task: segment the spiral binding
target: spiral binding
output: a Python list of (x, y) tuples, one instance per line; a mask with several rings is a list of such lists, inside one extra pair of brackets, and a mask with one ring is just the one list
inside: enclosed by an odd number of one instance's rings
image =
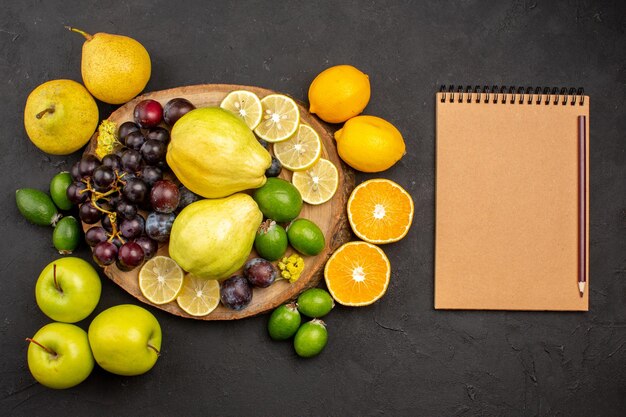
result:
[(439, 92), (442, 93), (440, 102), (459, 103), (466, 102), (503, 104), (507, 103), (514, 104), (534, 104), (538, 105), (542, 104), (547, 105), (551, 104), (556, 105), (560, 104), (565, 105), (569, 102), (573, 106), (577, 103), (582, 106), (584, 103), (584, 88), (571, 88), (543, 87), (519, 87), (511, 86), (507, 87), (494, 85), (490, 87), (485, 85), (482, 88), (478, 85), (473, 87), (469, 85), (465, 86), (446, 85), (441, 85)]

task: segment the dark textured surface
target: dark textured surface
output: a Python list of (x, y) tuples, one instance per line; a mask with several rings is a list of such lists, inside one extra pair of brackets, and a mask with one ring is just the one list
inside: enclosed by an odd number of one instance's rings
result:
[[(581, 416), (624, 416), (626, 405), (626, 264), (625, 212), (626, 158), (624, 104), (626, 100), (626, 19), (621, 2), (527, 1), (390, 2), (183, 2), (163, 1), (139, 3), (106, 1), (24, 2), (4, 3), (0, 21), (1, 220), (0, 301), (0, 415), (7, 415), (77, 415), (268, 415)], [(35, 304), (34, 285), (41, 268), (56, 257), (51, 244), (51, 230), (30, 225), (21, 218), (14, 205), (13, 189), (26, 186), (46, 189), (49, 179), (61, 168), (68, 168), (78, 156), (48, 157), (29, 143), (22, 126), (22, 109), (28, 93), (41, 82), (59, 77), (80, 80), (81, 38), (62, 29), (66, 23), (88, 30), (127, 34), (141, 41), (151, 53), (154, 72), (147, 91), (198, 83), (240, 83), (272, 88), (305, 100), (309, 83), (318, 72), (333, 64), (351, 63), (370, 75), (373, 96), (365, 113), (381, 116), (396, 124), (406, 137), (408, 152), (402, 161), (383, 175), (404, 185), (414, 197), (416, 210), (413, 229), (403, 241), (384, 247), (394, 268), (387, 296), (369, 308), (336, 308), (327, 318), (331, 342), (320, 357), (310, 360), (297, 359), (289, 343), (272, 343), (266, 335), (266, 316), (238, 322), (210, 323), (180, 319), (152, 309), (164, 331), (163, 355), (149, 374), (134, 378), (118, 377), (97, 369), (80, 387), (56, 392), (36, 384), (26, 368), (26, 338), (48, 321)], [(437, 312), (433, 310), (434, 92), (441, 83), (583, 86), (591, 96), (591, 308), (589, 313)], [(119, 303), (135, 303), (134, 299), (106, 279), (97, 312)], [(114, 107), (101, 105), (101, 116), (106, 117)], [(78, 255), (88, 258), (88, 250), (83, 247)], [(86, 329), (92, 316), (79, 324)]]

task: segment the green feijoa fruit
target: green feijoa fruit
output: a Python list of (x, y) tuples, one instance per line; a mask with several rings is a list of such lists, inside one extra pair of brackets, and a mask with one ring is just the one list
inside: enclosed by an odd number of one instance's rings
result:
[(294, 347), (297, 354), (302, 357), (308, 358), (318, 355), (323, 350), (327, 343), (328, 335), (325, 324), (322, 320), (314, 319), (304, 324), (298, 329), (294, 339)]
[(309, 256), (314, 256), (320, 253), (325, 248), (325, 240), (322, 230), (314, 223), (307, 219), (297, 219), (288, 226), (287, 232), (288, 240), (292, 247), (302, 254)]
[(299, 312), (295, 303), (291, 303), (282, 305), (274, 310), (271, 315), (268, 324), (268, 329), (270, 337), (274, 340), (285, 340), (293, 336), (297, 332), (301, 322), (301, 317)]
[(59, 209), (67, 211), (71, 209), (73, 205), (70, 201), (67, 196), (67, 189), (72, 182), (71, 176), (69, 172), (60, 172), (53, 177), (50, 183), (50, 195), (53, 201)]
[(311, 288), (302, 293), (298, 298), (297, 302), (298, 310), (304, 315), (313, 318), (320, 318), (328, 314), (334, 306), (334, 301), (328, 292), (320, 288)]
[(55, 225), (61, 217), (57, 210), (57, 209), (50, 196), (38, 190), (29, 188), (24, 188), (16, 190), (16, 203), (19, 210), (26, 219), (32, 223), (39, 225), (46, 226)]
[(81, 234), (80, 225), (78, 221), (73, 216), (68, 216), (62, 218), (57, 224), (54, 230), (52, 238), (53, 244), (60, 254), (65, 255), (71, 254), (75, 250), (79, 243)]
[(303, 202), (300, 192), (289, 182), (280, 178), (270, 177), (263, 186), (255, 190), (252, 196), (258, 205), (264, 216), (279, 222), (288, 222), (296, 218), (299, 214), (302, 208)]
[(280, 259), (285, 254), (288, 244), (287, 234), (283, 227), (277, 224), (274, 220), (268, 219), (262, 223), (257, 232), (254, 243), (255, 250), (256, 250), (260, 257), (264, 258), (270, 261), (274, 261)]

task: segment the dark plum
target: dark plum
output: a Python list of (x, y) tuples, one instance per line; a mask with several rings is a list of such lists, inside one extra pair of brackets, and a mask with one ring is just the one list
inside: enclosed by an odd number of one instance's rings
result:
[(280, 174), (282, 170), (282, 165), (280, 161), (272, 155), (272, 162), (270, 167), (266, 170), (265, 175), (267, 177), (278, 177)]
[(143, 168), (141, 175), (141, 179), (151, 188), (155, 183), (163, 178), (163, 173), (161, 169), (153, 166), (148, 165)]
[(140, 236), (133, 241), (138, 244), (143, 249), (146, 260), (150, 259), (156, 255), (158, 248), (158, 242), (152, 239), (147, 236)]
[(178, 186), (171, 181), (167, 180), (160, 180), (154, 184), (150, 193), (150, 202), (153, 209), (154, 210), (160, 213), (172, 213), (178, 206), (180, 198)]
[(135, 106), (133, 114), (135, 123), (136, 123), (143, 128), (149, 128), (156, 127), (161, 121), (163, 117), (163, 109), (160, 103), (151, 99), (143, 100)]
[(268, 260), (261, 258), (253, 258), (246, 262), (243, 270), (243, 274), (252, 286), (263, 288), (270, 286), (276, 279), (278, 275), (278, 271), (274, 265)]
[(141, 154), (139, 151), (132, 149), (126, 149), (121, 155), (122, 168), (128, 172), (137, 172), (141, 168), (142, 160)]
[(123, 195), (125, 199), (131, 203), (140, 203), (146, 200), (148, 193), (148, 186), (141, 179), (137, 178), (132, 178), (127, 180), (122, 190)]
[(247, 279), (241, 275), (238, 275), (231, 277), (221, 283), (220, 288), (220, 298), (222, 303), (228, 308), (239, 311), (245, 308), (250, 302), (252, 298), (252, 289)]
[(119, 216), (123, 219), (131, 219), (137, 215), (138, 210), (135, 204), (130, 203), (124, 199), (120, 199), (120, 200), (115, 207), (115, 210)]
[(118, 254), (118, 247), (112, 242), (105, 241), (99, 243), (94, 247), (93, 254), (93, 258), (96, 263), (101, 266), (105, 266), (110, 265), (115, 262)]
[(146, 219), (145, 230), (148, 237), (159, 242), (164, 242), (168, 240), (170, 235), (171, 229), (176, 216), (172, 213), (167, 214), (163, 213), (151, 212)]
[(102, 165), (94, 170), (92, 178), (95, 189), (102, 192), (108, 191), (112, 186), (116, 180), (116, 176), (112, 168)]
[(168, 144), (170, 140), (170, 134), (168, 130), (161, 127), (158, 127), (150, 129), (146, 135), (146, 139), (150, 139), (157, 140), (166, 144)]
[(69, 200), (74, 204), (78, 204), (83, 203), (88, 200), (90, 194), (87, 190), (86, 184), (80, 181), (72, 183), (66, 190), (66, 194)]
[(137, 267), (143, 263), (145, 255), (141, 246), (135, 242), (131, 241), (127, 242), (120, 247), (118, 253), (118, 259), (120, 264), (127, 270), (133, 269)]
[(79, 165), (79, 172), (82, 178), (91, 177), (94, 171), (97, 167), (101, 165), (100, 161), (96, 157), (92, 155), (86, 155), (81, 158)]
[(79, 216), (82, 221), (87, 224), (92, 224), (96, 223), (100, 220), (102, 213), (90, 202), (86, 202), (81, 205), (79, 209)]
[(108, 237), (109, 237), (106, 231), (103, 227), (97, 226), (93, 226), (85, 232), (85, 239), (87, 243), (90, 247), (94, 247), (99, 243), (107, 241)]
[(122, 220), (119, 224), (119, 230), (123, 237), (129, 239), (133, 239), (138, 237), (142, 235), (144, 231), (145, 223), (144, 219), (141, 215), (137, 215), (131, 219), (126, 219)]
[(129, 133), (139, 131), (140, 127), (136, 124), (130, 121), (128, 121), (121, 124), (118, 130), (118, 138), (120, 142), (124, 143), (126, 138)]
[(122, 163), (121, 159), (118, 155), (112, 154), (108, 154), (110, 155), (105, 155), (102, 159), (102, 166), (108, 167), (110, 168), (114, 171), (121, 171), (122, 169)]
[(132, 132), (128, 134), (124, 143), (128, 148), (133, 149), (139, 151), (144, 143), (146, 142), (146, 139), (141, 132), (142, 131), (135, 131), (137, 132)]
[(166, 161), (165, 160), (167, 149), (167, 145), (163, 142), (159, 141), (155, 139), (148, 139), (142, 146), (140, 150), (144, 161), (148, 164), (151, 165), (159, 163)]
[(179, 199), (178, 210), (181, 210), (190, 204), (199, 200), (200, 196), (194, 193), (184, 186), (182, 184), (179, 188)]
[(173, 126), (177, 120), (181, 118), (185, 114), (196, 108), (191, 102), (186, 99), (182, 98), (174, 98), (167, 102), (163, 110), (163, 117), (165, 121), (169, 126)]

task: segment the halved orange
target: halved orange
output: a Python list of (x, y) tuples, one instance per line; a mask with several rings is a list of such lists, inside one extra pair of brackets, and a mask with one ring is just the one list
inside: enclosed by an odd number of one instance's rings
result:
[(414, 206), (412, 198), (401, 186), (394, 182), (386, 179), (373, 179), (364, 182), (355, 188), (351, 194), (347, 206), (348, 218), (352, 229), (359, 238), (370, 243), (382, 244), (394, 242), (401, 239), (407, 234), (412, 223), (414, 211)]
[(377, 246), (365, 242), (357, 241), (346, 243), (336, 250), (327, 262), (324, 271), (325, 282), (330, 293), (337, 303), (347, 306), (364, 306), (372, 304), (385, 294), (390, 280), (391, 267), (388, 259), (384, 252)]

